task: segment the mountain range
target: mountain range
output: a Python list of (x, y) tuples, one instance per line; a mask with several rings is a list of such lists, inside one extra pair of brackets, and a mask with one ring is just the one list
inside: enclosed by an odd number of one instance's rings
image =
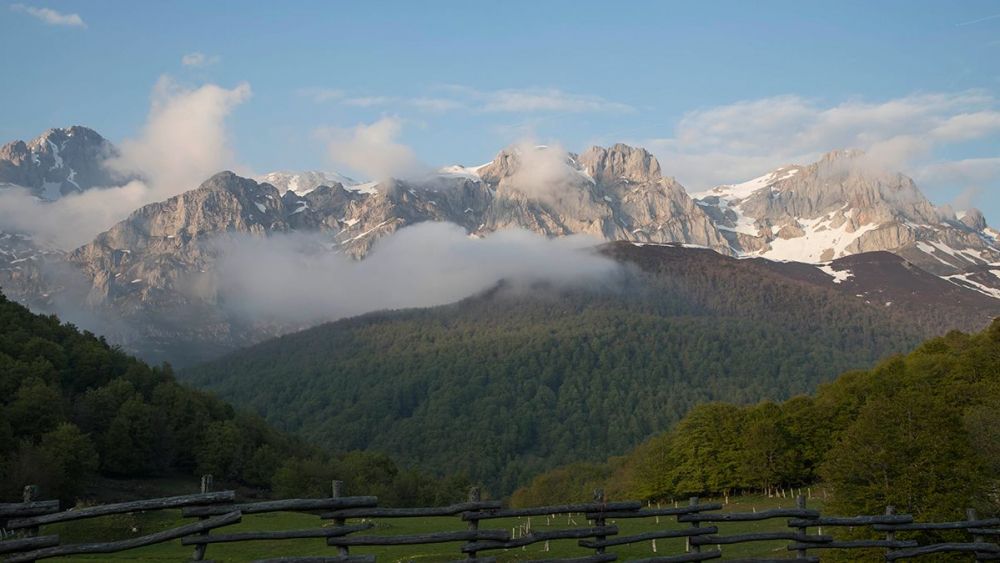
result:
[[(10, 296), (45, 311), (68, 301), (81, 304), (91, 318), (115, 319), (101, 327), (110, 339), (150, 359), (192, 363), (308, 325), (237, 316), (223, 306), (213, 273), (222, 252), (218, 240), (236, 235), (257, 238), (290, 233), (319, 234), (326, 251), (364, 260), (380, 240), (407, 226), (428, 222), (449, 222), (476, 238), (517, 227), (551, 238), (582, 233), (598, 240), (630, 242), (642, 249), (666, 244), (709, 249), (722, 256), (766, 262), (802, 279), (817, 280), (870, 305), (892, 308), (907, 302), (926, 302), (966, 314), (957, 326), (939, 323), (939, 328), (981, 328), (1000, 305), (1000, 244), (978, 209), (957, 212), (931, 204), (908, 176), (884, 169), (859, 150), (836, 150), (809, 165), (787, 165), (753, 180), (689, 194), (681, 184), (665, 174), (656, 158), (644, 149), (618, 144), (573, 154), (545, 146), (515, 146), (502, 150), (491, 162), (476, 167), (450, 166), (418, 178), (363, 182), (329, 172), (275, 172), (251, 179), (223, 171), (167, 200), (145, 205), (80, 248), (61, 249), (31, 238), (31, 233), (10, 230), (0, 233), (0, 284)], [(41, 200), (51, 200), (124, 182), (108, 164), (118, 153), (111, 143), (89, 128), (52, 129), (31, 142), (16, 141), (0, 147), (0, 182), (8, 189), (21, 185)]]

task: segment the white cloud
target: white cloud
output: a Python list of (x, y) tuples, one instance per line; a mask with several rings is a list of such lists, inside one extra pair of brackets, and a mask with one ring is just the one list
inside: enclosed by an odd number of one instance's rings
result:
[(86, 28), (87, 27), (81, 16), (75, 13), (69, 14), (64, 14), (49, 8), (41, 8), (18, 3), (10, 5), (11, 10), (28, 14), (49, 25)]
[(578, 172), (572, 167), (568, 152), (558, 144), (540, 145), (530, 139), (517, 142), (512, 148), (517, 159), (517, 168), (507, 181), (510, 186), (530, 197), (556, 205), (568, 199), (581, 199), (586, 197), (585, 192), (578, 189), (581, 178)]
[(121, 157), (109, 163), (113, 169), (124, 172), (138, 172), (149, 178), (158, 198), (169, 197), (195, 187), (211, 175), (224, 169), (237, 167), (225, 127), (225, 119), (234, 108), (249, 98), (252, 93), (249, 84), (243, 82), (230, 90), (210, 83), (195, 89), (183, 88), (165, 75), (155, 84), (149, 117), (139, 137), (122, 142), (120, 146)]
[(580, 235), (551, 239), (523, 230), (500, 231), (482, 239), (470, 238), (462, 227), (450, 223), (427, 222), (403, 229), (378, 242), (363, 262), (324, 250), (330, 246), (321, 234), (294, 234), (262, 238), (243, 236), (221, 242), (212, 297), (254, 320), (269, 318), (284, 322), (311, 323), (352, 316), (376, 310), (434, 306), (449, 303), (488, 289), (503, 280), (516, 285), (542, 281), (566, 285), (600, 282), (619, 270), (618, 264), (590, 250), (600, 241)]
[(168, 198), (196, 187), (213, 174), (227, 168), (238, 168), (226, 135), (225, 120), (234, 107), (250, 97), (250, 87), (246, 83), (229, 90), (212, 84), (190, 90), (180, 87), (167, 77), (162, 77), (154, 88), (150, 113), (141, 135), (120, 144), (120, 157), (106, 163), (113, 170), (126, 174), (139, 174), (144, 181), (132, 181), (125, 185), (91, 189), (83, 193), (67, 195), (51, 203), (42, 203), (24, 190), (12, 189), (0, 191), (0, 230), (10, 230), (29, 233), (60, 248), (69, 250), (86, 243), (143, 205)]
[(412, 149), (397, 141), (402, 129), (402, 121), (394, 117), (386, 117), (370, 124), (360, 124), (352, 128), (324, 128), (317, 131), (319, 137), (327, 141), (328, 155), (335, 166), (342, 167), (369, 179), (380, 180), (391, 178), (404, 178), (422, 174), (427, 171), (427, 167), (420, 163)]
[(203, 67), (217, 64), (221, 59), (219, 56), (215, 55), (210, 56), (200, 52), (192, 52), (182, 56), (181, 62), (184, 67)]
[(689, 112), (679, 122), (672, 137), (640, 141), (656, 153), (667, 172), (674, 175), (693, 192), (720, 184), (752, 178), (781, 165), (812, 162), (822, 153), (839, 148), (860, 148), (867, 151), (871, 159), (896, 170), (915, 171), (932, 158), (934, 151), (950, 144), (979, 140), (1000, 134), (1000, 112), (995, 99), (989, 95), (976, 91), (912, 95), (880, 102), (851, 101), (830, 105), (797, 96), (783, 96), (746, 101)]

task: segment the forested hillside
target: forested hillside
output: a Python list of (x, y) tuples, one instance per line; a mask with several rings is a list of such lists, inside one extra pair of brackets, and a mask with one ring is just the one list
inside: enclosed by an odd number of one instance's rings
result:
[(754, 403), (763, 399), (778, 400), (809, 391), (844, 370), (868, 367), (890, 353), (908, 351), (923, 338), (939, 333), (942, 322), (912, 322), (890, 307), (871, 305), (833, 289), (790, 278), (760, 264), (727, 258), (710, 251), (618, 245), (610, 250), (628, 265), (620, 278), (601, 288), (504, 287), (450, 306), (373, 314), (329, 324), (258, 345), (215, 362), (185, 371), (181, 377), (316, 443), (334, 448), (382, 451), (431, 471), (459, 470), (487, 483), (494, 494), (507, 494), (539, 472), (570, 461), (602, 461), (608, 454), (621, 454), (674, 423), (697, 404), (714, 401)]
[(653, 437), (625, 456), (599, 464), (573, 465), (547, 472), (513, 495), (515, 505), (583, 500), (593, 487), (604, 486), (617, 497), (658, 499), (824, 483), (832, 494), (826, 505), (838, 514), (878, 514), (889, 504), (920, 519), (962, 518), (966, 507), (978, 507), (981, 516), (1000, 512), (997, 490), (1000, 485), (1000, 323), (998, 319), (986, 331), (973, 335), (956, 332), (926, 342), (909, 355), (891, 357), (871, 370), (847, 372), (812, 396), (798, 396), (779, 404), (766, 402), (751, 406), (717, 403), (698, 406), (670, 430)]
[(418, 472), (401, 470), (391, 459), (381, 455), (357, 452), (332, 456), (274, 429), (255, 415), (241, 414), (220, 400), (177, 383), (169, 366), (152, 367), (108, 345), (104, 340), (60, 322), (56, 317), (36, 315), (0, 294), (0, 500), (19, 499), (24, 484), (40, 484), (44, 497), (58, 497), (70, 504), (81, 495), (101, 495), (91, 487), (97, 475), (120, 479), (212, 473), (220, 484), (239, 485), (286, 494), (328, 494), (330, 479), (344, 479), (352, 491), (376, 494), (395, 504), (438, 502), (461, 495), (465, 484), (460, 480), (436, 480)]

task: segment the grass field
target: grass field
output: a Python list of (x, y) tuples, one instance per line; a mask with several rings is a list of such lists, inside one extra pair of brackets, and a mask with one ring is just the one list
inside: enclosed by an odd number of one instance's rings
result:
[[(129, 515), (120, 515), (43, 527), (42, 534), (60, 534), (64, 544), (122, 539), (142, 535), (192, 522), (181, 518), (178, 510)], [(216, 561), (237, 562), (270, 557), (320, 555), (335, 555), (336, 548), (326, 546), (324, 539), (305, 539), (214, 544), (209, 545), (206, 557)], [(381, 561), (445, 561), (461, 559), (460, 542), (435, 545), (351, 548), (351, 554), (373, 554)], [(363, 534), (396, 535), (465, 530), (466, 523), (456, 517), (376, 519), (375, 528)], [(293, 513), (246, 515), (240, 524), (225, 528), (226, 532), (315, 528), (332, 524), (313, 515)], [(79, 556), (55, 560), (172, 561), (187, 561), (194, 549), (176, 541), (110, 555)], [(481, 553), (509, 561), (529, 559), (570, 557), (592, 554), (592, 550), (579, 547), (576, 540), (551, 541), (547, 553), (544, 544)], [(538, 531), (587, 526), (588, 522), (581, 514), (571, 516), (516, 518), (481, 521), (480, 528), (509, 530), (530, 524), (531, 529)], [(760, 542), (748, 544), (721, 546), (725, 557), (788, 557), (793, 555), (785, 549), (787, 542)], [(663, 517), (658, 524), (654, 519), (623, 519), (607, 522), (618, 526), (620, 536), (656, 530), (681, 528), (674, 517)], [(746, 511), (794, 507), (794, 500), (753, 496), (733, 498), (723, 511)], [(785, 519), (774, 519), (769, 521), (719, 524), (720, 535), (758, 531), (788, 531)], [(652, 542), (608, 548), (619, 555), (619, 560), (654, 556)], [(664, 540), (656, 541), (657, 554), (683, 554), (684, 539)], [(810, 508), (822, 509), (822, 499), (814, 498), (809, 503)]]

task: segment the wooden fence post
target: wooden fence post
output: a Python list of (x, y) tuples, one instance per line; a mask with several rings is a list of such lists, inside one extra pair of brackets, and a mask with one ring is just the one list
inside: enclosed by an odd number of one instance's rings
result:
[[(473, 503), (477, 503), (481, 502), (481, 491), (479, 487), (470, 487), (468, 495), (468, 502)], [(470, 519), (468, 523), (468, 530), (474, 532), (479, 530), (479, 519)], [(467, 555), (467, 559), (477, 559), (477, 551), (470, 551)], [(476, 540), (471, 540), (467, 543), (472, 544), (476, 543)]]
[[(37, 501), (40, 495), (40, 487), (37, 485), (26, 485), (23, 490), (22, 495), (22, 499), (24, 503), (31, 503)], [(39, 534), (40, 526), (32, 526), (24, 530), (25, 535), (28, 537), (37, 537)]]
[[(886, 541), (892, 542), (896, 540), (896, 536), (895, 531), (891, 530), (886, 532)], [(885, 515), (890, 516), (894, 515), (896, 511), (894, 506), (890, 505), (886, 506)], [(893, 548), (889, 547), (887, 550), (887, 555), (893, 551)]]
[[(339, 480), (332, 481), (331, 494), (331, 498), (339, 498), (343, 496), (344, 490), (344, 482)], [(338, 554), (343, 557), (347, 557), (349, 554), (349, 548), (346, 546), (338, 546)], [(334, 518), (334, 526), (344, 526), (346, 523), (346, 518)]]
[[(606, 499), (604, 489), (595, 489), (593, 493), (593, 498), (594, 502), (599, 503), (603, 505), (606, 504)], [(600, 528), (605, 526), (607, 520), (603, 517), (604, 512), (603, 508), (599, 516), (599, 517), (594, 520), (594, 526)], [(602, 545), (596, 548), (596, 554), (605, 554), (606, 548)], [(606, 540), (606, 536), (600, 535), (595, 537), (595, 541), (600, 543)]]
[[(689, 552), (700, 553), (700, 545), (692, 542), (690, 536), (687, 539), (687, 551)], [(695, 496), (691, 496), (689, 500), (689, 506), (697, 506), (699, 502), (699, 497)], [(696, 528), (700, 528), (700, 522), (696, 520), (690, 523), (692, 527)]]
[[(796, 499), (796, 508), (804, 510), (806, 509), (806, 498), (800, 493)], [(808, 554), (807, 549), (797, 549), (796, 552), (796, 557), (802, 559), (807, 558)], [(807, 535), (807, 527), (802, 527), (798, 529), (798, 532), (804, 535)]]
[[(31, 503), (37, 501), (40, 494), (40, 488), (36, 485), (27, 485), (23, 488), (22, 497), (23, 503)], [(25, 535), (29, 537), (36, 537), (39, 532), (39, 526), (31, 526), (25, 530)]]
[[(972, 521), (977, 521), (977, 514), (976, 509), (972, 508), (968, 508), (966, 512), (966, 516), (967, 520)], [(985, 541), (983, 535), (973, 534), (973, 543), (981, 543)], [(984, 560), (979, 557), (979, 553), (975, 553), (975, 563), (982, 563)]]
[[(206, 493), (210, 492), (213, 485), (213, 476), (210, 474), (206, 474), (201, 476), (200, 493)], [(208, 544), (196, 544), (192, 558), (193, 561), (203, 561), (206, 553)], [(209, 535), (209, 530), (201, 531), (199, 535)], [(203, 521), (209, 518), (208, 516), (199, 516), (199, 520)]]

